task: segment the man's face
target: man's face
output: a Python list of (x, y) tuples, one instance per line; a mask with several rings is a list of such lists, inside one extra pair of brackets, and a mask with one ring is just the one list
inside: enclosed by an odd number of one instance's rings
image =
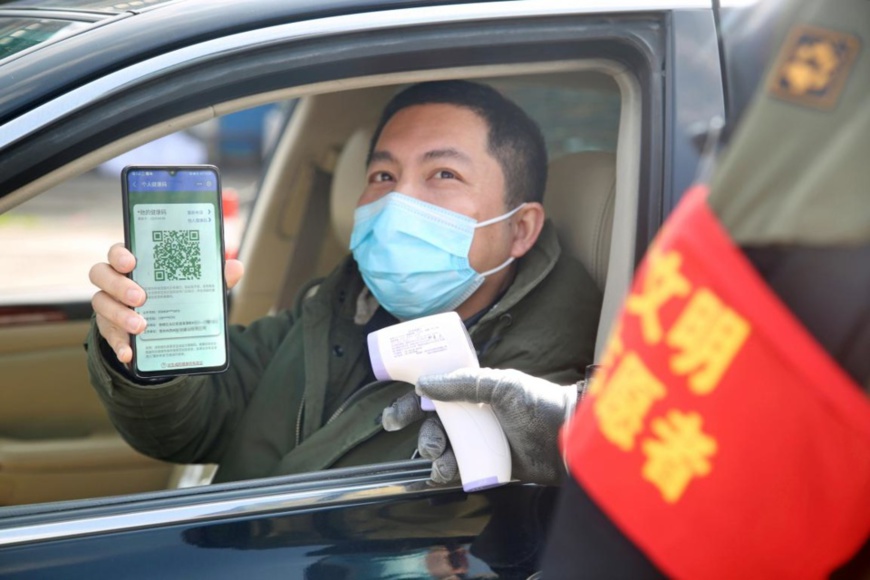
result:
[[(367, 186), (357, 206), (370, 203), (393, 191), (445, 208), (481, 221), (502, 215), (507, 211), (505, 203), (505, 179), (499, 163), (487, 150), (488, 128), (485, 121), (471, 110), (448, 104), (427, 104), (409, 107), (396, 113), (385, 126), (375, 146), (367, 173)], [(479, 273), (500, 266), (510, 255), (511, 235), (506, 221), (476, 230), (469, 256), (470, 265)]]

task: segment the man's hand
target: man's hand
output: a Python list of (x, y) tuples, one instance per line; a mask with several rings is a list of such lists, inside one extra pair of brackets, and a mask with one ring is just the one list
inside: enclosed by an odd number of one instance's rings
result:
[[(145, 304), (146, 296), (144, 290), (132, 280), (125, 276), (135, 268), (136, 259), (121, 243), (112, 246), (108, 253), (108, 263), (98, 263), (91, 268), (89, 274), (90, 281), (100, 289), (92, 298), (92, 305), (95, 312), (97, 325), (100, 333), (117, 355), (119, 361), (126, 364), (132, 360), (129, 334), (141, 334), (147, 328), (147, 321), (131, 309)], [(242, 263), (236, 260), (226, 260), (225, 277), (228, 289), (236, 285), (243, 275), (244, 269)]]
[[(556, 485), (561, 482), (564, 472), (563, 462), (558, 449), (557, 438), (560, 427), (573, 413), (577, 398), (576, 386), (561, 386), (525, 374), (520, 371), (482, 368), (459, 370), (449, 374), (420, 377), (417, 387), (417, 394), (441, 401), (464, 401), (490, 404), (504, 431), (511, 449), (512, 461), (512, 477), (527, 482)], [(426, 434), (427, 441), (438, 441), (438, 435), (431, 433), (431, 424)], [(423, 456), (424, 429), (420, 430), (420, 451)], [(456, 463), (450, 451), (450, 457), (436, 460)], [(446, 448), (446, 438), (439, 423), (443, 440)], [(432, 452), (440, 447), (432, 445)], [(436, 472), (433, 464), (433, 481)], [(449, 466), (443, 465), (442, 470)]]

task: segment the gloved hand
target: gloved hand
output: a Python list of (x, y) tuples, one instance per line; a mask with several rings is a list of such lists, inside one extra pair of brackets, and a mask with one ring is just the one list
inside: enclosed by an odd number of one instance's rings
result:
[(431, 480), (437, 483), (448, 483), (459, 480), (458, 466), (453, 452), (448, 446), (448, 440), (443, 426), (435, 413), (422, 411), (419, 396), (412, 392), (400, 397), (384, 410), (382, 416), (382, 425), (386, 431), (397, 431), (425, 417), (426, 419), (421, 425), (418, 437), (418, 451), (421, 457), (432, 461)]
[[(450, 374), (421, 377), (417, 386), (417, 393), (441, 401), (465, 401), (490, 404), (504, 431), (511, 449), (513, 477), (522, 481), (545, 484), (559, 484), (565, 471), (558, 448), (557, 438), (560, 427), (572, 416), (577, 400), (577, 386), (561, 386), (512, 370), (490, 369), (461, 369)], [(440, 482), (450, 481), (459, 477), (453, 452), (446, 448), (447, 440), (442, 425), (433, 417), (423, 423), (418, 441), (418, 448), (422, 456), (433, 460), (433, 481)], [(384, 425), (386, 430), (395, 430), (421, 418), (425, 414), (419, 407), (419, 399), (410, 394), (401, 398), (384, 413)]]

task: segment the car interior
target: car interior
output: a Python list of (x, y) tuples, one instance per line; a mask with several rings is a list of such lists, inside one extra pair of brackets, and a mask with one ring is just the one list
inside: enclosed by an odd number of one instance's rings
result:
[[(556, 228), (564, 250), (584, 264), (605, 295), (595, 354), (599, 357), (621, 300), (627, 291), (634, 266), (640, 168), (641, 94), (635, 77), (621, 65), (607, 60), (585, 60), (460, 68), (331, 81), (277, 91), (210, 106), (120, 138), (109, 146), (87, 153), (70, 164), (27, 185), (9, 198), (20, 202), (51, 189), (136, 146), (215, 117), (266, 103), (295, 100), (295, 106), (266, 162), (239, 254), (247, 273), (231, 295), (230, 323), (244, 324), (294, 304), (300, 291), (316, 292), (305, 283), (326, 275), (346, 255), (356, 201), (364, 185), (365, 159), (371, 136), (385, 102), (404, 86), (423, 80), (461, 78), (489, 83), (522, 105), (543, 128), (550, 156), (545, 208)], [(88, 382), (83, 345), (89, 322), (38, 319), (5, 325), (0, 317), (0, 374), (3, 384), (0, 411), (0, 506), (94, 497), (178, 488), (208, 483), (213, 470), (205, 466), (175, 466), (144, 457), (130, 448), (116, 433)]]

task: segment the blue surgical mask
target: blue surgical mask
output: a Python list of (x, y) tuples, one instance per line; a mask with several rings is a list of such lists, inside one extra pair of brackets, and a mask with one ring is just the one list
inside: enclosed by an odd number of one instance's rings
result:
[(376, 201), (356, 209), (350, 247), (366, 285), (381, 305), (399, 319), (410, 319), (453, 310), (464, 302), (483, 284), (485, 277), (503, 269), (513, 261), (512, 257), (497, 267), (480, 274), (470, 266), (468, 256), (476, 229), (507, 219), (522, 208), (524, 204), (501, 216), (478, 223), (472, 218), (393, 191)]

